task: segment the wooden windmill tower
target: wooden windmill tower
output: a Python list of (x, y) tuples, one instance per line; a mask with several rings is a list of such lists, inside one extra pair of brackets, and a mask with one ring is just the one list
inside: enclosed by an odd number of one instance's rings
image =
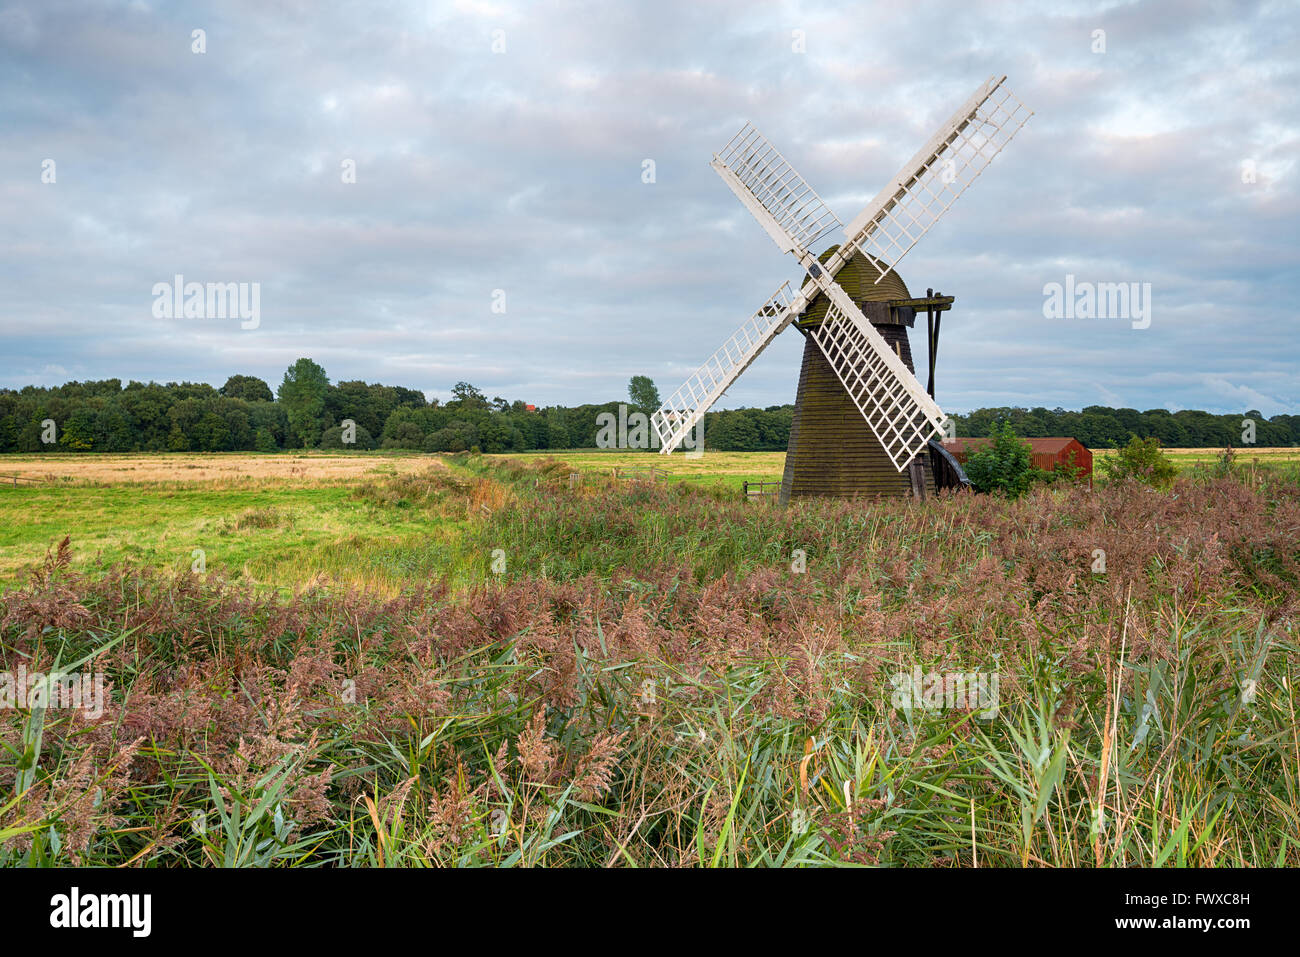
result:
[[(952, 297), (913, 298), (893, 268), (952, 204), (1033, 114), (997, 79), (991, 76), (845, 228), (808, 184), (752, 125), (747, 124), (710, 163), (783, 252), (791, 252), (809, 274), (796, 293), (785, 283), (651, 417), (663, 453), (670, 453), (776, 335), (793, 323), (807, 337), (781, 497), (928, 494), (955, 465), (933, 438), (942, 432), (946, 417), (933, 399), (933, 362), (938, 332), (937, 317), (952, 304)], [(931, 364), (928, 391), (916, 378), (905, 328), (913, 325), (918, 308), (927, 313)], [(839, 228), (845, 240), (816, 256), (811, 248)]]

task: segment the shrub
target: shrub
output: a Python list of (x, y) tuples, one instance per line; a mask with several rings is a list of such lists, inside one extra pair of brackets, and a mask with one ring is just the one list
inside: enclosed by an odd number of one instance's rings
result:
[(1141, 439), (1133, 435), (1126, 446), (1118, 451), (1116, 455), (1106, 458), (1101, 463), (1100, 468), (1107, 481), (1116, 481), (1131, 478), (1154, 488), (1164, 489), (1170, 487), (1178, 469), (1162, 450), (1160, 440), (1154, 437)]
[(1030, 445), (1019, 438), (1009, 421), (1004, 420), (1000, 425), (995, 425), (990, 434), (992, 441), (988, 446), (973, 453), (968, 459), (964, 468), (973, 486), (977, 491), (989, 493), (996, 492), (1015, 498), (1027, 491), (1034, 480)]
[(1228, 476), (1232, 474), (1236, 463), (1235, 460), (1236, 455), (1234, 450), (1229, 446), (1223, 450), (1212, 468), (1213, 473), (1217, 476)]

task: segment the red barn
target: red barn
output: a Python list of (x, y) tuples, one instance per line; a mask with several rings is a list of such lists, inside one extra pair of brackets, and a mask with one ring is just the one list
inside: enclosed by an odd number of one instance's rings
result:
[[(1092, 452), (1076, 439), (1068, 437), (1024, 438), (1031, 446), (1031, 463), (1035, 468), (1045, 471), (1055, 471), (1057, 467), (1072, 464), (1082, 470), (1079, 475), (1081, 480), (1086, 478), (1091, 489), (1093, 462)], [(963, 465), (970, 453), (989, 444), (992, 440), (988, 437), (945, 439), (942, 444)]]

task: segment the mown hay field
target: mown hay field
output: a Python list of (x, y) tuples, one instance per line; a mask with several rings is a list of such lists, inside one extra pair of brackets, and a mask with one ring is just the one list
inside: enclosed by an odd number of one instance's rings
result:
[[(631, 480), (600, 474), (610, 460), (460, 457), (353, 477), (62, 483), (1, 490), (0, 675), (63, 670), (104, 679), (98, 707), (44, 707), (30, 699), (0, 709), (0, 864), (343, 866), (503, 865), (1256, 866), (1300, 864), (1300, 739), (1296, 719), (1296, 614), (1300, 583), (1300, 482), (1289, 468), (1188, 469), (1168, 492), (1132, 485), (1039, 488), (1017, 501), (967, 495), (912, 502), (804, 502), (785, 509), (743, 500), (729, 482)], [(780, 474), (739, 458), (734, 473)]]
[(109, 485), (125, 484), (172, 485), (200, 482), (245, 486), (273, 483), (277, 485), (307, 485), (333, 481), (349, 481), (368, 476), (409, 473), (423, 470), (439, 461), (437, 457), (410, 453), (339, 453), (313, 452), (272, 454), (235, 452), (227, 453), (114, 454), (58, 453), (0, 455), (0, 488), (5, 486), (7, 478), (18, 477), (24, 485), (35, 481), (44, 484)]

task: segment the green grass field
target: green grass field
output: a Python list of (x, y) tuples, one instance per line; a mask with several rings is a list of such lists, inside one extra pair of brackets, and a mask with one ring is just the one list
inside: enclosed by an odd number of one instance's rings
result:
[(616, 473), (625, 475), (630, 471), (644, 474), (645, 470), (662, 470), (669, 474), (658, 480), (693, 483), (700, 486), (731, 490), (739, 494), (745, 481), (780, 481), (784, 465), (785, 452), (708, 452), (694, 459), (683, 453), (663, 455), (641, 451), (611, 450), (581, 450), (556, 453), (536, 453), (526, 456), (499, 455), (484, 457), (490, 461), (517, 458), (527, 461), (534, 456), (540, 458), (555, 457), (581, 473), (613, 477)]
[(201, 549), (204, 567), (253, 582), (292, 588), (326, 575), (344, 583), (391, 590), (420, 577), (438, 577), (449, 571), (449, 549), (455, 538), (456, 519), (400, 505), (394, 508), (357, 498), (354, 487), (332, 481), (281, 488), (269, 483), (243, 488), (199, 481), (167, 484), (27, 486), (0, 491), (0, 582), (12, 587), (40, 562), (47, 549), (67, 533), (75, 538), (76, 568), (101, 571), (124, 561), (178, 572), (192, 568)]

